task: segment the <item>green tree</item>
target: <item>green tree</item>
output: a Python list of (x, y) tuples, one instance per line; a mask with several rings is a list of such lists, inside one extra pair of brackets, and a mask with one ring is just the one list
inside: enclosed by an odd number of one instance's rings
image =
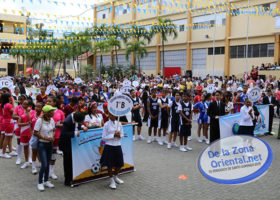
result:
[(84, 65), (86, 66), (82, 66), (82, 76), (86, 79), (84, 80), (88, 80), (88, 79), (93, 77), (93, 73), (94, 71), (92, 66), (90, 65)]
[(168, 37), (172, 37), (173, 35), (173, 39), (177, 38), (178, 35), (176, 27), (174, 23), (169, 19), (164, 19), (160, 17), (156, 20), (158, 20), (158, 25), (156, 25), (152, 26), (152, 31), (155, 35), (155, 33), (159, 33), (161, 35), (162, 51), (162, 64), (163, 74), (164, 76), (165, 60), (165, 52), (164, 48), (165, 42), (169, 41), (168, 40)]
[(103, 67), (103, 55), (104, 53), (109, 51), (109, 46), (107, 41), (106, 40), (104, 41), (100, 41), (95, 43), (93, 50), (94, 50), (94, 54), (97, 54), (98, 51), (100, 54), (100, 59), (99, 76), (100, 76), (102, 65)]
[(45, 79), (48, 79), (52, 73), (52, 68), (49, 66), (45, 66), (42, 71), (43, 75), (44, 75)]
[(138, 61), (138, 67), (139, 73), (141, 70), (140, 63), (140, 59), (141, 59), (147, 56), (148, 55), (147, 51), (145, 47), (145, 43), (142, 41), (136, 41), (134, 42), (128, 42), (126, 45), (126, 50), (125, 52), (126, 60), (129, 60), (129, 56), (133, 51), (135, 54), (134, 63), (136, 63), (136, 57)]

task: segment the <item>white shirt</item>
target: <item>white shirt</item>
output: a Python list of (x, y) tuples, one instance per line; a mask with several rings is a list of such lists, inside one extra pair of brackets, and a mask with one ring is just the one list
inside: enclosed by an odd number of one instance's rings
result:
[[(178, 110), (180, 111), (184, 110), (182, 108), (181, 102), (178, 107)], [(188, 107), (190, 102), (185, 103), (185, 102), (182, 103), (186, 104), (184, 105)], [(193, 109), (193, 105), (191, 103), (191, 112)]]
[[(35, 124), (34, 131), (36, 131), (40, 132), (40, 135), (44, 137), (48, 137), (50, 138), (54, 136), (55, 123), (53, 119), (51, 118), (50, 122), (48, 122), (44, 120), (43, 121), (43, 126), (42, 123), (42, 118), (39, 118), (36, 122)], [(40, 139), (38, 140), (41, 142), (43, 142), (48, 143), (49, 141), (44, 140)]]
[(252, 106), (248, 107), (246, 105), (242, 106), (242, 107), (240, 111), (241, 116), (240, 125), (243, 126), (253, 126), (253, 119), (249, 114), (249, 112), (252, 108), (252, 116), (254, 116), (254, 112), (252, 107), (250, 107)]
[(100, 127), (101, 127), (101, 123), (103, 118), (101, 114), (96, 114), (96, 116), (92, 114), (93, 115), (86, 115), (85, 118), (84, 122), (87, 123), (94, 123)]
[(122, 137), (124, 136), (123, 129), (123, 128), (120, 122), (119, 121), (118, 129), (117, 129), (117, 125), (118, 121), (115, 120), (114, 122), (109, 119), (110, 120), (106, 122), (103, 128), (102, 139), (106, 140), (106, 144), (112, 146), (119, 146), (121, 145), (120, 140), (120, 138), (117, 138), (114, 136), (116, 131), (120, 131), (121, 138)]

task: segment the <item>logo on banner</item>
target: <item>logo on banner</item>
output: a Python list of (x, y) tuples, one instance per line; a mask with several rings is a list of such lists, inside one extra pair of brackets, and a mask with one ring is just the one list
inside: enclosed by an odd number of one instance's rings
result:
[(135, 88), (131, 87), (133, 86), (125, 86), (121, 88), (120, 87), (120, 92), (123, 94), (130, 94), (130, 91)]
[(13, 80), (9, 79), (11, 78), (5, 77), (4, 78), (0, 78), (0, 89), (4, 88), (4, 87), (8, 88), (12, 90), (13, 88)]
[(74, 81), (74, 83), (79, 84), (83, 83), (83, 80), (80, 78), (75, 78)]
[(236, 121), (233, 125), (232, 130), (233, 134), (236, 135), (238, 134), (239, 127), (239, 123), (237, 122)]
[(252, 89), (248, 92), (248, 99), (252, 102), (257, 102), (261, 97), (261, 92), (260, 88), (256, 87)]
[(254, 180), (259, 177), (266, 172), (269, 168), (272, 162), (273, 158), (273, 153), (269, 145), (264, 141), (258, 138), (250, 136), (230, 136), (232, 137), (227, 137), (215, 142), (206, 148), (201, 154), (199, 158), (199, 168), (202, 174), (208, 179), (214, 182), (222, 184), (239, 184), (248, 182)]
[(130, 97), (123, 95), (117, 95), (119, 96), (114, 96), (109, 100), (108, 105), (108, 109), (110, 113), (116, 116), (123, 116), (127, 114), (131, 111), (133, 104), (132, 99)]

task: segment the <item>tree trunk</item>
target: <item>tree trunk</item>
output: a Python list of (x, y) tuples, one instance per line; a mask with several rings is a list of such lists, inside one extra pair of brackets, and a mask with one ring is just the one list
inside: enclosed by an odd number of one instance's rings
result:
[(116, 58), (116, 66), (118, 66), (118, 55), (116, 46), (115, 45)]
[(64, 64), (63, 68), (64, 72), (64, 75), (66, 75), (66, 54), (64, 57)]
[(165, 62), (164, 51), (165, 53), (164, 48), (164, 41), (162, 38), (162, 56), (163, 64), (162, 71), (163, 69), (162, 75), (163, 73), (163, 78), (165, 78), (165, 71), (164, 73), (165, 69)]
[(101, 76), (101, 67), (103, 64), (103, 58), (101, 53), (100, 58), (100, 62), (99, 75), (99, 79)]
[(140, 58), (138, 56), (138, 61), (139, 73), (141, 72), (140, 62)]

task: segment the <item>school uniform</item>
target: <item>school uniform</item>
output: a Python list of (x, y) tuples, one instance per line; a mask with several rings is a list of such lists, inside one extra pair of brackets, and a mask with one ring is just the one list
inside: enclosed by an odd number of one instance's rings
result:
[[(180, 127), (179, 136), (191, 136), (191, 127), (192, 127), (191, 125), (187, 125), (188, 121), (180, 115)], [(189, 119), (190, 119), (191, 115), (191, 113), (193, 109), (192, 103), (190, 102), (184, 103), (186, 102), (181, 102), (178, 108), (179, 111), (182, 111), (185, 116)]]
[(159, 111), (158, 98), (154, 99), (153, 98), (149, 98), (150, 106), (150, 111), (153, 116), (157, 116), (157, 118), (156, 119), (152, 119), (151, 116), (149, 116), (148, 121), (148, 127), (152, 127), (157, 128), (158, 126), (158, 117)]
[[(161, 128), (166, 129), (168, 126), (168, 113), (167, 108), (162, 109), (162, 108), (159, 107), (159, 111), (158, 124), (158, 128)], [(161, 103), (163, 105), (167, 105), (169, 104), (169, 100), (167, 96), (166, 98), (159, 98), (158, 100), (158, 104)]]
[(106, 141), (106, 145), (105, 146), (100, 160), (100, 164), (103, 166), (112, 167), (121, 167), (124, 165), (123, 156), (121, 145), (120, 138), (117, 138), (114, 136), (116, 131), (120, 131), (120, 136), (123, 137), (124, 135), (123, 128), (120, 122), (116, 121), (117, 120), (113, 121), (109, 120), (110, 121), (106, 122), (103, 128), (102, 139)]
[(169, 130), (171, 133), (175, 132), (179, 132), (180, 122), (180, 113), (178, 109), (178, 108), (180, 104), (180, 100), (179, 102), (177, 102), (174, 100), (169, 103), (170, 111), (170, 126)]
[[(134, 121), (138, 124), (136, 125), (140, 127), (142, 126), (142, 121), (140, 113), (140, 108), (136, 110), (132, 110), (131, 112), (132, 116), (132, 121)], [(133, 102), (133, 106), (138, 106), (141, 102), (141, 100), (137, 97), (133, 98), (131, 98)]]
[[(254, 126), (253, 122), (254, 116), (254, 112), (253, 108), (251, 106), (247, 107), (246, 104), (244, 107), (243, 105), (240, 111), (241, 117), (241, 118), (238, 131), (238, 135), (254, 135)], [(253, 117), (250, 116), (249, 113), (250, 110), (253, 110), (252, 113), (252, 115)]]

